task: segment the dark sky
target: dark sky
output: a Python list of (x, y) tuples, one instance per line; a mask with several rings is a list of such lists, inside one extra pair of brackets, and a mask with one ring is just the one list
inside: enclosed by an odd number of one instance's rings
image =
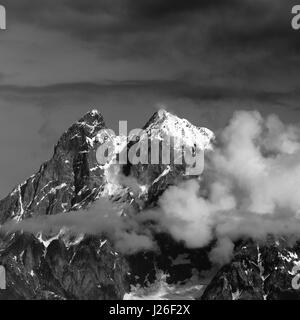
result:
[(300, 118), (300, 32), (291, 29), (291, 7), (298, 1), (282, 0), (69, 0), (0, 0), (0, 4), (6, 5), (8, 30), (0, 32), (0, 145), (1, 149), (0, 168), (0, 198), (5, 195), (17, 184), (36, 171), (42, 162), (50, 157), (55, 143), (65, 129), (87, 111), (96, 107), (103, 114), (108, 125), (116, 129), (118, 120), (128, 120), (131, 127), (141, 127), (158, 107), (163, 106), (196, 124), (216, 130), (225, 124), (235, 109), (257, 109), (264, 113), (277, 113), (285, 122), (298, 122)]

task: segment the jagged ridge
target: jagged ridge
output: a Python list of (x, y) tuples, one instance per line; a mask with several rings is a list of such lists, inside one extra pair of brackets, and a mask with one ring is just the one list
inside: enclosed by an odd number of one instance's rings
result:
[[(121, 255), (115, 252), (109, 241), (100, 237), (80, 236), (76, 239), (69, 237), (67, 231), (63, 230), (57, 235), (27, 235), (20, 232), (1, 239), (1, 248), (0, 263), (6, 267), (8, 278), (8, 289), (0, 298), (51, 299), (72, 299), (95, 298), (103, 299), (122, 298), (129, 285), (128, 278), (135, 279), (135, 274), (129, 273), (130, 264), (135, 265), (132, 261), (127, 262)], [(106, 192), (108, 183), (105, 168), (98, 164), (96, 158), (96, 151), (101, 139), (99, 132), (106, 128), (102, 115), (94, 109), (70, 127), (62, 136), (55, 147), (52, 159), (42, 165), (39, 171), (13, 190), (7, 197), (0, 202), (0, 220), (1, 224), (11, 219), (20, 220), (37, 215), (58, 214), (84, 208), (104, 195), (125, 203), (130, 203), (136, 210), (140, 210), (145, 204), (145, 199), (138, 194), (136, 199), (125, 185), (120, 187), (114, 195)], [(155, 177), (151, 175), (152, 185), (159, 186), (160, 191), (165, 190), (178, 174), (170, 168), (159, 167)], [(175, 116), (161, 110), (151, 118), (155, 119), (163, 113), (164, 120), (160, 123), (162, 130), (167, 122), (172, 125)], [(149, 274), (156, 271), (152, 262), (142, 273)], [(151, 192), (156, 193), (150, 188), (142, 190)], [(176, 117), (176, 124), (180, 124), (180, 119)], [(101, 266), (95, 271), (94, 264)], [(116, 146), (120, 148), (116, 136)], [(159, 128), (159, 123), (154, 124)]]
[[(163, 234), (154, 235), (161, 251), (157, 252), (143, 252), (130, 256), (124, 256), (116, 252), (112, 244), (106, 238), (84, 235), (70, 236), (65, 229), (58, 234), (47, 235), (41, 234), (32, 235), (21, 233), (17, 233), (0, 238), (0, 263), (7, 268), (7, 291), (0, 291), (0, 299), (121, 299), (130, 289), (130, 285), (150, 283), (155, 280), (157, 268), (169, 274), (168, 282), (173, 283), (191, 278), (195, 271), (209, 270), (211, 266), (208, 257), (209, 248), (189, 250), (181, 243), (176, 243), (170, 236)], [(99, 132), (106, 128), (102, 115), (98, 111), (94, 110), (88, 113), (64, 133), (55, 147), (52, 159), (42, 165), (39, 171), (17, 187), (4, 199), (0, 203), (0, 225), (11, 219), (19, 221), (35, 215), (58, 214), (86, 208), (100, 197), (108, 197), (137, 213), (143, 209), (155, 206), (158, 198), (168, 187), (182, 179), (189, 179), (184, 174), (184, 167), (171, 164), (123, 166), (122, 173), (137, 180), (141, 192), (134, 192), (128, 186), (117, 179), (110, 180), (110, 164), (101, 167), (96, 161), (96, 149), (103, 141)], [(300, 294), (291, 287), (291, 281), (295, 275), (292, 271), (293, 267), (299, 264), (299, 244), (291, 245), (282, 239), (272, 239), (265, 245), (246, 240), (240, 243), (236, 243), (235, 254), (231, 263), (222, 267), (206, 288), (201, 299), (282, 299), (288, 297), (299, 298)], [(181, 119), (162, 109), (152, 116), (144, 128), (147, 139), (163, 139), (170, 136), (181, 136), (187, 145), (210, 150), (215, 136), (209, 129), (195, 127), (185, 119)], [(115, 152), (127, 147), (128, 137), (113, 137), (115, 145)], [(175, 263), (181, 256), (190, 263), (182, 265)]]

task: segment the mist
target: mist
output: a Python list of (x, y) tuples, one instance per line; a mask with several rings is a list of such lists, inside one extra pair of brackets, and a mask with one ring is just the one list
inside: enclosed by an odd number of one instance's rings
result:
[(284, 125), (276, 115), (271, 115), (265, 118), (257, 111), (239, 111), (234, 114), (229, 124), (218, 133), (217, 142), (213, 152), (207, 153), (204, 172), (201, 178), (187, 181), (177, 186), (170, 187), (162, 196), (159, 201), (160, 213), (148, 212), (146, 217), (153, 216), (177, 241), (184, 241), (189, 248), (199, 248), (210, 244), (212, 240), (217, 239), (217, 244), (211, 253), (211, 260), (222, 264), (230, 261), (234, 247), (233, 241), (243, 238), (249, 238), (264, 241), (269, 234), (275, 235), (292, 236), (300, 232), (300, 143), (300, 133), (298, 127), (291, 125)]
[[(162, 231), (168, 233), (177, 241), (183, 241), (188, 248), (202, 248), (216, 240), (216, 245), (210, 253), (211, 262), (222, 264), (229, 262), (233, 256), (234, 242), (239, 239), (251, 239), (263, 241), (270, 235), (292, 237), (300, 231), (300, 130), (294, 125), (286, 125), (275, 115), (264, 117), (257, 111), (237, 111), (233, 116), (228, 125), (218, 133), (214, 150), (207, 153), (204, 172), (201, 177), (183, 182), (168, 188), (159, 199), (157, 207), (150, 210), (145, 210), (135, 215), (122, 216), (116, 204), (104, 199), (98, 200), (90, 209), (44, 217), (32, 218), (20, 222), (10, 221), (0, 228), (2, 232), (15, 232), (21, 230), (32, 233), (59, 231), (63, 226), (77, 234), (82, 233), (108, 236), (120, 252), (131, 254), (141, 250), (155, 250), (156, 244), (153, 239), (153, 233)], [(129, 187), (137, 196), (140, 188), (137, 179), (123, 176), (119, 170), (112, 170), (110, 175), (115, 183)]]
[(34, 234), (41, 232), (45, 234), (58, 234), (62, 228), (66, 228), (69, 234), (77, 235), (84, 234), (102, 236), (107, 237), (114, 245), (116, 250), (125, 254), (132, 254), (138, 251), (145, 250), (151, 250), (155, 248), (150, 231), (143, 229), (134, 218), (126, 217), (122, 216), (119, 208), (114, 204), (108, 200), (104, 199), (99, 199), (96, 203), (87, 210), (80, 210), (67, 213), (63, 213), (56, 215), (35, 217), (26, 219), (20, 222), (12, 220), (1, 226), (0, 233), (13, 233), (18, 231), (22, 231)]

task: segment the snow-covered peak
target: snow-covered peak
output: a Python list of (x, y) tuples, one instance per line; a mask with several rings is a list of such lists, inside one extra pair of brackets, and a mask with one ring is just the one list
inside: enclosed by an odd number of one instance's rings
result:
[(184, 145), (189, 146), (196, 146), (201, 149), (211, 149), (212, 145), (211, 143), (215, 137), (214, 133), (210, 130), (206, 128), (202, 127), (197, 127), (193, 125), (186, 119), (180, 118), (173, 114), (163, 109), (161, 109), (153, 115), (149, 121), (144, 128), (150, 138), (163, 140), (167, 137), (173, 137), (183, 142)]
[(168, 112), (164, 109), (160, 109), (157, 113), (158, 117), (162, 119), (163, 118), (165, 118), (169, 116), (172, 116), (172, 114)]
[(98, 131), (104, 127), (105, 127), (105, 125), (103, 117), (95, 108), (84, 115), (77, 123), (77, 125), (78, 125), (85, 128), (87, 131), (89, 133), (93, 135), (97, 134)]
[(93, 116), (98, 115), (99, 115), (99, 111), (96, 109), (94, 109), (90, 111), (89, 114)]
[(98, 110), (94, 109), (85, 114), (78, 122), (81, 123), (86, 123), (90, 125), (96, 123), (103, 122), (103, 117), (99, 112)]

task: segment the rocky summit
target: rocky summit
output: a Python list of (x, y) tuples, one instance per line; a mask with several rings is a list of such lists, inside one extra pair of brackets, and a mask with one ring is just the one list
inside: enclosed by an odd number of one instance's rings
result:
[[(208, 254), (213, 244), (205, 248), (189, 249), (183, 243), (175, 241), (171, 236), (162, 232), (157, 232), (154, 236), (158, 246), (157, 250), (140, 252), (132, 254), (123, 254), (116, 249), (113, 242), (102, 234), (96, 235), (69, 233), (66, 227), (58, 231), (46, 233), (27, 233), (22, 231), (0, 234), (0, 264), (6, 268), (6, 290), (0, 290), (0, 299), (115, 299), (132, 298), (136, 295), (155, 298), (154, 291), (162, 291), (166, 299), (179, 298), (178, 293), (183, 288), (180, 298), (213, 299), (270, 299), (299, 298), (300, 294), (292, 288), (293, 267), (299, 264), (300, 247), (298, 243), (291, 244), (285, 239), (276, 239), (271, 236), (267, 243), (260, 243), (245, 239), (235, 243), (234, 257), (230, 263), (221, 267), (212, 265), (208, 258)], [(83, 214), (93, 204), (102, 199), (108, 199), (122, 207), (122, 214), (138, 214), (143, 210), (156, 207), (159, 197), (171, 186), (183, 180), (192, 178), (185, 175), (184, 164), (151, 164), (123, 165), (121, 169), (122, 175), (133, 178), (137, 183), (134, 191), (128, 184), (124, 184), (116, 179), (109, 163), (101, 166), (97, 161), (96, 156), (97, 149), (102, 143), (101, 131), (108, 129), (102, 116), (98, 111), (94, 110), (85, 115), (62, 135), (54, 149), (53, 157), (47, 162), (41, 165), (40, 169), (23, 183), (14, 188), (10, 194), (0, 202), (0, 225), (10, 221), (20, 222), (30, 218), (63, 214)], [(182, 134), (187, 145), (192, 146), (197, 143), (203, 149), (213, 153), (214, 134), (208, 129), (196, 127), (186, 120), (178, 117), (164, 110), (160, 110), (151, 117), (144, 127), (144, 133), (149, 140), (158, 139), (160, 140)], [(116, 152), (120, 147), (120, 140), (123, 147), (128, 148), (122, 137), (114, 137)], [(159, 276), (166, 273), (167, 277)]]

